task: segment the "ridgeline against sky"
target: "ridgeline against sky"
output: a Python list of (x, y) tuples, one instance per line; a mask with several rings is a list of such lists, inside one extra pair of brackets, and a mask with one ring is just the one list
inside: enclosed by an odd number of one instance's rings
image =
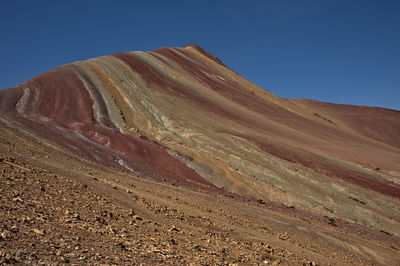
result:
[(0, 89), (13, 86), (60, 65), (122, 51), (147, 50), (165, 46), (182, 46), (190, 42), (197, 43), (219, 57), (237, 72), (258, 85), (282, 97), (295, 98), (307, 98), (331, 102), (385, 107), (400, 110), (400, 80), (400, 5), (399, 1), (199, 1), (138, 2), (122, 1), (7, 1), (2, 1), (0, 12), (0, 58)]

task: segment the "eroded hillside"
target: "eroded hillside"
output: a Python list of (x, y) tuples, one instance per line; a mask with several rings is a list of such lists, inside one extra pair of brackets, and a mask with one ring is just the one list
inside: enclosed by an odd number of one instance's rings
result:
[[(0, 92), (0, 118), (3, 159), (3, 167), (9, 166), (7, 157), (17, 158), (20, 162), (71, 178), (91, 187), (100, 194), (132, 208), (131, 195), (113, 190), (113, 186), (125, 191), (138, 181), (143, 187), (129, 192), (136, 194), (150, 189), (148, 201), (152, 204), (161, 199), (150, 196), (161, 188), (167, 208), (175, 205), (173, 197), (168, 194), (184, 191), (187, 203), (186, 213), (209, 202), (210, 208), (225, 210), (230, 216), (240, 219), (244, 232), (236, 227), (230, 227), (237, 240), (243, 238), (257, 246), (264, 237), (270, 241), (279, 241), (279, 247), (287, 251), (311, 249), (298, 243), (317, 241), (319, 247), (316, 252), (321, 261), (355, 262), (361, 260), (383, 264), (395, 261), (399, 256), (398, 236), (400, 232), (400, 160), (400, 111), (358, 106), (336, 105), (306, 100), (288, 100), (277, 97), (243, 78), (198, 46), (189, 45), (183, 48), (163, 48), (150, 52), (131, 52), (112, 55), (66, 65), (55, 69), (15, 87)], [(207, 217), (213, 224), (219, 221), (224, 224), (221, 228), (210, 227), (211, 232), (221, 232), (232, 221), (219, 215)], [(259, 231), (256, 238), (249, 230), (257, 225), (246, 224), (252, 220), (261, 228), (277, 225), (273, 230)], [(297, 254), (291, 261), (302, 261), (309, 257)], [(160, 218), (151, 216), (150, 221), (160, 224)], [(284, 245), (286, 239), (291, 239), (292, 246)], [(191, 197), (200, 197), (196, 206)], [(3, 179), (8, 178), (7, 170), (2, 175)], [(104, 181), (100, 187), (97, 182), (100, 178)], [(337, 246), (338, 252), (328, 251)], [(281, 239), (285, 232), (289, 238)], [(198, 229), (205, 226), (197, 223)], [(349, 235), (356, 238), (356, 244)]]

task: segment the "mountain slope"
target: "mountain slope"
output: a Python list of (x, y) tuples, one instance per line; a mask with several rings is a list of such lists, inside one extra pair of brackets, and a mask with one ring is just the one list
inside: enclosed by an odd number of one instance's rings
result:
[(215, 57), (196, 45), (189, 45), (183, 48), (161, 48), (151, 52), (131, 52), (112, 55), (66, 65), (43, 74), (15, 87), (0, 92), (0, 108), (3, 112), (0, 121), (2, 127), (23, 131), (62, 147), (78, 157), (99, 162), (106, 166), (162, 181), (172, 182), (196, 189), (205, 190), (274, 202), (308, 212), (374, 228), (395, 235), (400, 234), (400, 179), (400, 112), (378, 108), (329, 104), (306, 100), (290, 100), (279, 98), (241, 77)]

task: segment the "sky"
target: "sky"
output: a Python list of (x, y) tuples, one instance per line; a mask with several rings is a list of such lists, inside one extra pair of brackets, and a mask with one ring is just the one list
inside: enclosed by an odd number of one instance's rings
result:
[(400, 110), (400, 1), (376, 0), (313, 0), (207, 1), (178, 1), (78, 0), (59, 1), (29, 0), (0, 0), (0, 89), (8, 88), (64, 64), (119, 52), (155, 49), (161, 47), (175, 47), (194, 42), (218, 57), (228, 66), (247, 79), (281, 97), (290, 98), (305, 98), (336, 103), (375, 106)]

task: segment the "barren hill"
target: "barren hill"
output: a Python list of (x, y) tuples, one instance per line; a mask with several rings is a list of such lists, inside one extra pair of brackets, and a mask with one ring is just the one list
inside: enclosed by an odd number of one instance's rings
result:
[[(82, 193), (91, 190), (87, 198), (75, 195), (77, 204), (99, 210), (104, 207), (93, 199), (103, 197), (119, 208), (121, 217), (115, 226), (120, 227), (132, 217), (126, 213), (133, 208), (151, 224), (171, 229), (173, 224), (183, 228), (176, 230), (179, 241), (164, 238), (162, 230), (143, 224), (126, 228), (124, 234), (140, 236), (147, 245), (148, 237), (141, 230), (154, 230), (155, 250), (178, 247), (170, 257), (151, 251), (148, 259), (139, 252), (132, 239), (118, 240), (126, 249), (116, 244), (106, 251), (96, 246), (91, 247), (98, 252), (114, 252), (122, 260), (87, 256), (87, 262), (189, 263), (188, 257), (197, 252), (200, 259), (194, 263), (274, 263), (296, 264), (311, 261), (336, 264), (397, 264), (400, 253), (400, 112), (381, 108), (332, 104), (300, 99), (282, 99), (244, 79), (202, 48), (192, 44), (182, 48), (162, 48), (149, 52), (130, 52), (111, 55), (65, 65), (43, 74), (15, 87), (0, 91), (0, 151), (2, 155), (2, 204), (10, 207), (1, 209), (7, 218), (13, 208), (20, 208), (21, 217), (30, 209), (24, 194), (31, 200), (42, 202), (48, 190), (29, 191), (30, 181), (37, 179), (59, 192), (47, 195), (54, 212), (49, 214), (51, 222), (37, 223), (52, 232), (51, 224), (62, 224), (66, 221), (57, 221), (56, 208), (66, 208), (61, 199), (70, 191), (78, 191), (83, 183)], [(14, 225), (23, 228), (13, 234), (11, 220), (3, 217), (2, 226), (6, 233), (0, 244), (8, 253), (9, 261), (17, 255), (19, 260), (26, 260), (29, 252), (41, 253), (31, 261), (55, 262), (60, 256), (45, 252), (46, 245), (28, 250), (18, 255), (14, 247), (22, 243), (23, 231), (31, 225)], [(97, 218), (82, 206), (85, 218), (76, 223), (85, 222), (87, 228), (96, 228), (90, 221)], [(99, 231), (86, 229), (91, 232), (84, 241), (90, 246)], [(69, 234), (76, 234), (77, 228), (68, 224), (62, 229)], [(49, 233), (32, 237), (50, 238), (56, 235)], [(279, 253), (264, 247), (274, 244)], [(201, 240), (195, 234), (212, 236)], [(221, 236), (214, 241), (212, 235)], [(14, 201), (19, 196), (23, 202)], [(70, 256), (73, 262), (78, 256)]]

